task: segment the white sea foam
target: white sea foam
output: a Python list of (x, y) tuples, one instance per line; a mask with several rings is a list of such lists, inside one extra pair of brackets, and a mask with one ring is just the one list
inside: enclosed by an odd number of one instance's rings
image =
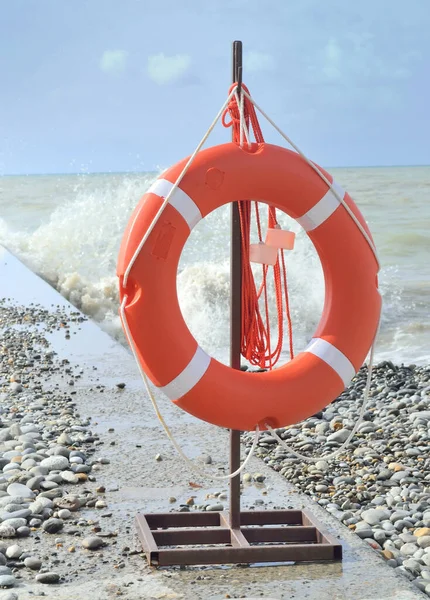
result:
[[(118, 252), (125, 226), (134, 207), (154, 178), (153, 174), (133, 175), (50, 176), (0, 178), (0, 241), (84, 312), (100, 322), (102, 326), (119, 339), (123, 339), (118, 316), (118, 290), (115, 272)], [(428, 311), (429, 292), (426, 272), (427, 260), (423, 257), (422, 234), (430, 225), (425, 222), (425, 204), (419, 181), (429, 174), (408, 169), (408, 182), (418, 177), (405, 213), (404, 189), (397, 181), (405, 170), (340, 170), (336, 178), (348, 188), (348, 178), (356, 188), (355, 196), (359, 205), (361, 199), (379, 250), (383, 267), (380, 276), (380, 284), (384, 305), (378, 357), (408, 362), (428, 362), (430, 358)], [(205, 350), (224, 362), (228, 357), (229, 329), (229, 209), (223, 207), (198, 224), (187, 243), (180, 261), (178, 280), (178, 292), (181, 309), (191, 331)], [(299, 351), (311, 337), (321, 314), (324, 297), (323, 278), (318, 258), (308, 238), (293, 221), (284, 218), (297, 234), (296, 247), (286, 258), (295, 347)], [(273, 289), (269, 289), (272, 323), (276, 316)], [(387, 185), (401, 194), (390, 196), (390, 205), (385, 205)], [(358, 185), (362, 171), (364, 175), (362, 188)], [(407, 226), (407, 237), (400, 235)], [(419, 243), (414, 247), (415, 233)], [(385, 177), (385, 188), (380, 182)]]

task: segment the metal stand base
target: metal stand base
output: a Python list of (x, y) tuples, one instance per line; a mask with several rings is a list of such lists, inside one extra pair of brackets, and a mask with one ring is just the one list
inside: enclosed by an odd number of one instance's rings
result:
[(267, 562), (295, 562), (338, 561), (342, 560), (342, 547), (338, 540), (331, 536), (315, 518), (305, 510), (271, 510), (267, 511), (241, 511), (240, 516), (241, 528), (230, 528), (230, 515), (226, 512), (217, 512), (169, 513), (136, 515), (136, 524), (139, 537), (149, 564), (156, 566), (256, 563)]

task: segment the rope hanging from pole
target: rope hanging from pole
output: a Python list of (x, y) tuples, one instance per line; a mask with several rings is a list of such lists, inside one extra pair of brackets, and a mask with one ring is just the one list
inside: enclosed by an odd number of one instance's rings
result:
[[(258, 201), (238, 200), (240, 217), (242, 253), (242, 298), (241, 353), (252, 365), (271, 370), (280, 359), (283, 346), (284, 326), (284, 304), (288, 333), (290, 359), (294, 357), (291, 317), (287, 281), (287, 273), (284, 252), (282, 248), (278, 253), (278, 258), (273, 268), (273, 276), (277, 313), (277, 324), (278, 336), (277, 343), (273, 346), (271, 338), (268, 293), (269, 276), (268, 278), (269, 265), (262, 265), (262, 281), (258, 290), (250, 260), (250, 246), (252, 211), (253, 206), (259, 242), (263, 242), (260, 210)], [(249, 89), (242, 83), (240, 88), (246, 93), (232, 96), (222, 118), (223, 126), (233, 128), (233, 141), (243, 146), (250, 143), (250, 133), (252, 129), (256, 143), (264, 143), (264, 138), (253, 103), (248, 99)], [(268, 228), (273, 228), (278, 225), (276, 210), (273, 206), (268, 206)], [(264, 318), (260, 309), (260, 299), (264, 304)], [(227, 123), (226, 118), (229, 113), (231, 120)], [(231, 92), (237, 84), (229, 88)]]

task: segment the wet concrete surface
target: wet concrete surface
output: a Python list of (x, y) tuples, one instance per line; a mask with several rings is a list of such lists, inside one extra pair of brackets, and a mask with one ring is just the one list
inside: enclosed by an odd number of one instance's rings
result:
[[(57, 333), (47, 336), (60, 358), (67, 358), (84, 369), (83, 376), (75, 381), (75, 399), (81, 416), (92, 416), (92, 430), (98, 432), (102, 442), (97, 454), (111, 460), (97, 474), (97, 481), (93, 486), (103, 485), (107, 490), (105, 495), (111, 517), (101, 519), (98, 511), (87, 509), (81, 511), (86, 518), (98, 519), (103, 530), (115, 533), (103, 550), (91, 553), (78, 549), (62, 566), (65, 583), (53, 586), (21, 585), (16, 591), (21, 599), (45, 597), (66, 600), (80, 598), (102, 600), (121, 597), (131, 600), (162, 599), (219, 600), (230, 597), (235, 598), (278, 600), (314, 598), (321, 600), (409, 600), (426, 597), (403, 577), (398, 575), (366, 544), (308, 498), (300, 493), (258, 459), (251, 460), (246, 472), (264, 474), (264, 483), (246, 485), (243, 490), (242, 508), (253, 508), (257, 500), (264, 503), (256, 508), (308, 508), (342, 544), (344, 555), (342, 563), (198, 567), (156, 569), (148, 566), (135, 532), (134, 517), (139, 512), (151, 513), (172, 511), (193, 495), (196, 504), (204, 503), (208, 494), (228, 490), (228, 483), (211, 481), (209, 473), (228, 474), (228, 432), (199, 421), (172, 405), (167, 399), (159, 398), (162, 411), (173, 432), (189, 456), (197, 459), (209, 453), (213, 464), (205, 466), (209, 474), (206, 479), (190, 470), (171, 445), (153, 412), (131, 354), (89, 320), (72, 328), (70, 340)], [(48, 308), (52, 305), (70, 306), (58, 293), (28, 270), (8, 253), (0, 249), (0, 296), (10, 297), (13, 303), (28, 306), (33, 302)], [(125, 389), (118, 389), (116, 383), (126, 383)], [(168, 501), (172, 495), (178, 500), (173, 504)], [(157, 454), (161, 455), (162, 461), (154, 460)], [(203, 487), (190, 486), (190, 482)]]

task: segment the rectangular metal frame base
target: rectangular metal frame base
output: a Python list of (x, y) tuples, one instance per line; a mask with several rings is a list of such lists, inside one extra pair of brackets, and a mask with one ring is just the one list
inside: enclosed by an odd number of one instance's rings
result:
[(265, 511), (241, 511), (240, 517), (241, 528), (231, 528), (228, 512), (188, 512), (149, 514), (137, 514), (136, 519), (137, 531), (149, 564), (155, 566), (229, 564), (245, 564), (267, 562), (297, 562), (338, 561), (342, 560), (342, 547), (339, 541), (326, 531), (322, 525), (307, 510), (269, 510)]

